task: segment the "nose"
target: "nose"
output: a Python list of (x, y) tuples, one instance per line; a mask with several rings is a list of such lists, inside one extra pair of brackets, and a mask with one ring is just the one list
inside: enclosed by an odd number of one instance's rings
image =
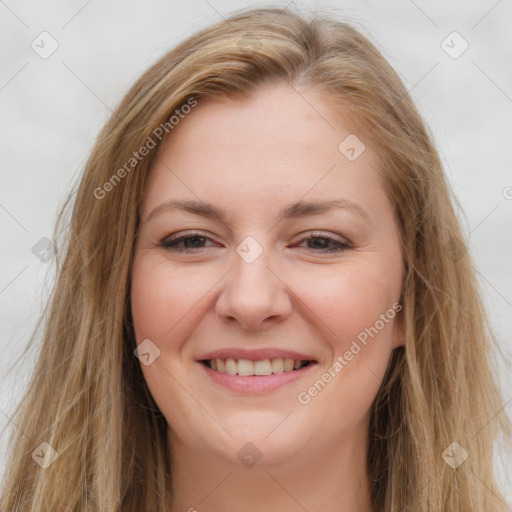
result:
[(274, 268), (265, 250), (256, 260), (249, 263), (236, 253), (234, 259), (234, 267), (223, 279), (224, 286), (217, 300), (215, 307), (218, 317), (221, 321), (238, 325), (243, 329), (255, 331), (267, 329), (276, 323), (282, 322), (291, 314), (292, 308), (289, 291), (283, 279)]

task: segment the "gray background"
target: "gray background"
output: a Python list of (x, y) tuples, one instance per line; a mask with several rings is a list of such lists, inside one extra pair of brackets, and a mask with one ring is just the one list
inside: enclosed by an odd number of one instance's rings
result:
[[(8, 420), (26, 385), (38, 346), (24, 359), (17, 361), (33, 330), (52, 280), (52, 262), (44, 263), (33, 254), (32, 247), (43, 237), (52, 237), (56, 213), (85, 162), (98, 131), (133, 81), (165, 52), (194, 31), (228, 16), (234, 9), (251, 5), (271, 5), (266, 2), (245, 3), (225, 0), (153, 1), (50, 1), (43, 3), (1, 0), (0, 56), (1, 150), (0, 227), (3, 241), (0, 271), (0, 427), (17, 428)], [(451, 183), (463, 210), (462, 220), (490, 316), (502, 348), (511, 358), (512, 348), (512, 236), (510, 225), (512, 218), (511, 128), (512, 122), (512, 2), (505, 0), (442, 1), (404, 0), (382, 2), (370, 1), (293, 2), (298, 6), (325, 11), (334, 9), (368, 34), (402, 76), (433, 133)], [(508, 369), (501, 363), (498, 369), (509, 414), (512, 408), (512, 387)], [(59, 45), (54, 53), (43, 59), (30, 45), (39, 45), (39, 53), (51, 49), (49, 36), (39, 36), (46, 30)], [(512, 461), (497, 459), (497, 471), (502, 482), (505, 464), (512, 467)], [(512, 501), (511, 481), (506, 486), (507, 499)], [(459, 57), (465, 40), (469, 46)], [(0, 441), (3, 453), (6, 435)], [(451, 35), (456, 30), (464, 39)], [(5, 470), (2, 456), (0, 471)], [(283, 8), (290, 2), (278, 2)]]

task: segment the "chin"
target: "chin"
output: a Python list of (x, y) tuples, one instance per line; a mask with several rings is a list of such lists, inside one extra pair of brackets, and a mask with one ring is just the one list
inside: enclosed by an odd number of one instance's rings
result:
[[(304, 425), (292, 424), (293, 413), (286, 419), (286, 414), (273, 412), (261, 412), (263, 413), (238, 414), (234, 421), (224, 423), (226, 429), (233, 437), (222, 431), (220, 439), (216, 439), (215, 445), (210, 447), (214, 451), (222, 458), (237, 465), (241, 463), (246, 465), (244, 460), (258, 459), (257, 463), (258, 467), (269, 466), (285, 461), (301, 450), (302, 446), (306, 448), (308, 440), (314, 435), (307, 435), (307, 430)], [(206, 442), (212, 441), (211, 431)]]

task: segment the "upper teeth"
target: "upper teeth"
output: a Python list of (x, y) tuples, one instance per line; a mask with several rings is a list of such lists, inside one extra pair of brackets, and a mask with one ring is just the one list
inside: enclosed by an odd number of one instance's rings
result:
[(306, 361), (278, 358), (255, 361), (244, 359), (235, 359), (230, 358), (226, 359), (213, 359), (209, 361), (209, 366), (216, 371), (233, 375), (249, 376), (258, 375), (263, 376), (275, 373), (290, 372), (295, 369), (299, 369), (308, 362)]

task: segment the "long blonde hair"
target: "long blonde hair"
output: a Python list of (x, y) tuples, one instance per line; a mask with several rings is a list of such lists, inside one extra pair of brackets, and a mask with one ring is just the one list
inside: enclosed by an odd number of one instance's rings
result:
[[(225, 96), (235, 101), (249, 97), (264, 82), (283, 82), (295, 87), (320, 89), (353, 120), (355, 133), (374, 148), (380, 159), (380, 169), (400, 233), (406, 269), (402, 297), (406, 342), (392, 353), (385, 378), (372, 406), (367, 461), (373, 511), (496, 512), (507, 509), (493, 474), (493, 446), (500, 432), (510, 435), (511, 427), (494, 373), (492, 354), (497, 344), (486, 319), (472, 266), (453, 206), (456, 202), (448, 187), (436, 149), (403, 83), (367, 37), (347, 24), (318, 14), (309, 19), (290, 9), (261, 8), (237, 12), (228, 19), (194, 35), (162, 57), (130, 89), (100, 133), (78, 184), (74, 201), (71, 196), (59, 214), (55, 236), (58, 241), (57, 278), (44, 316), (42, 344), (33, 376), (13, 419), (18, 428), (13, 431), (0, 511), (165, 511), (171, 503), (169, 451), (166, 421), (150, 395), (136, 357), (129, 299), (132, 253), (138, 226), (142, 194), (154, 156), (161, 144), (157, 129), (166, 126), (166, 136), (172, 137), (171, 116), (188, 102)], [(52, 447), (59, 456), (45, 469), (31, 456), (37, 448), (51, 460)], [(149, 149), (143, 158), (133, 154), (144, 146)], [(458, 466), (448, 463), (466, 455), (466, 459)]]

